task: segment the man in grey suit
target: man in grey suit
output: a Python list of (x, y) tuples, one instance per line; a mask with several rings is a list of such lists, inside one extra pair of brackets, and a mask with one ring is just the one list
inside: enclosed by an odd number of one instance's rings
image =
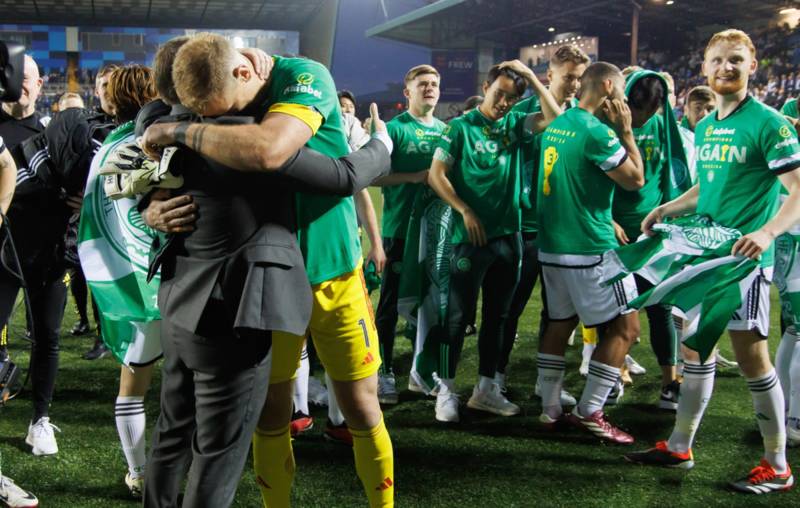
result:
[[(188, 481), (182, 507), (225, 507), (231, 504), (240, 478), (252, 434), (265, 399), (269, 378), (271, 333), (274, 329), (300, 335), (306, 330), (311, 310), (311, 294), (303, 259), (297, 246), (293, 202), (295, 190), (302, 189), (337, 194), (351, 194), (388, 171), (390, 146), (374, 139), (362, 150), (338, 161), (303, 148), (273, 175), (237, 173), (182, 148), (183, 159), (178, 162), (184, 177), (183, 197), (152, 199), (143, 216), (150, 226), (173, 234), (167, 247), (156, 252), (161, 271), (159, 305), (162, 315), (162, 342), (164, 353), (161, 405), (145, 481), (144, 506), (177, 507), (181, 484), (188, 470)], [(177, 105), (167, 73), (181, 41), (170, 42), (156, 56), (156, 82), (162, 99)], [(170, 120), (195, 120), (178, 105), (172, 107)]]

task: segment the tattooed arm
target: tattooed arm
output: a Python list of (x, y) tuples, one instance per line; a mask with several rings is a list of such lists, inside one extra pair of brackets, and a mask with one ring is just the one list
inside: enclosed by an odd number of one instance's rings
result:
[(181, 144), (203, 155), (233, 169), (250, 172), (259, 171), (265, 172), (276, 171), (310, 139), (313, 133), (308, 125), (294, 116), (281, 113), (268, 113), (260, 124), (238, 125), (219, 125), (176, 123), (153, 124), (147, 129), (142, 141), (142, 147), (147, 154), (155, 159), (160, 158), (160, 153), (163, 147), (175, 144)]

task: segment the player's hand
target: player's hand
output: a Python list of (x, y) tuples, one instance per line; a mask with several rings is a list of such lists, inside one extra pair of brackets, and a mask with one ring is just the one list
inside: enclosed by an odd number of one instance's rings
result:
[(630, 243), (630, 239), (627, 236), (623, 228), (619, 224), (612, 220), (612, 222), (614, 229), (615, 236), (617, 240), (620, 245), (626, 245)]
[(249, 60), (253, 65), (256, 75), (260, 78), (266, 80), (270, 75), (274, 62), (271, 56), (265, 52), (257, 48), (243, 48), (238, 51)]
[(663, 222), (665, 216), (664, 211), (662, 207), (657, 207), (648, 214), (644, 219), (641, 224), (640, 228), (642, 232), (648, 236), (652, 236), (656, 233), (651, 229), (654, 224)]
[(145, 154), (152, 159), (156, 161), (160, 160), (164, 147), (175, 144), (174, 130), (180, 123), (156, 123), (148, 127), (145, 132), (140, 141), (140, 145)]
[(366, 131), (370, 134), (377, 132), (387, 132), (386, 124), (380, 117), (378, 108), (376, 103), (370, 103), (370, 115), (364, 122), (364, 127)]
[(469, 238), (472, 244), (478, 246), (485, 246), (487, 243), (486, 233), (481, 221), (471, 209), (467, 209), (462, 214), (463, 222)]
[(74, 212), (79, 212), (81, 209), (84, 195), (82, 191), (76, 195), (67, 196), (65, 201), (68, 207)]
[(428, 185), (428, 180), (429, 170), (425, 170), (417, 172), (413, 175), (415, 175), (414, 179), (414, 183), (420, 183), (424, 185)]
[(632, 131), (632, 121), (630, 109), (626, 103), (619, 99), (606, 99), (603, 106), (603, 111), (606, 117), (611, 123), (619, 134)]
[(373, 262), (376, 270), (376, 274), (381, 275), (386, 265), (387, 259), (385, 252), (381, 244), (373, 244), (371, 248), (366, 257), (367, 265), (371, 262)]
[(775, 239), (773, 235), (762, 230), (758, 230), (740, 238), (734, 245), (731, 252), (732, 255), (740, 255), (755, 260), (759, 258), (763, 252), (769, 248)]
[(196, 218), (196, 206), (193, 202), (191, 196), (183, 195), (171, 198), (168, 190), (161, 189), (154, 192), (150, 202), (142, 215), (146, 224), (152, 228), (165, 233), (177, 233), (193, 231)]
[(536, 79), (535, 73), (522, 62), (516, 58), (515, 60), (505, 61), (499, 64), (500, 68), (507, 68), (515, 72), (529, 81)]

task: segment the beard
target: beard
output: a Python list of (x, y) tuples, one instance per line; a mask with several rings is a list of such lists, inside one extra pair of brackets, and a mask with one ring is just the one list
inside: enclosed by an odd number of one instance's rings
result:
[(712, 76), (708, 78), (708, 85), (714, 92), (720, 95), (728, 95), (741, 91), (746, 85), (746, 81), (742, 74), (735, 74), (728, 80), (720, 82)]

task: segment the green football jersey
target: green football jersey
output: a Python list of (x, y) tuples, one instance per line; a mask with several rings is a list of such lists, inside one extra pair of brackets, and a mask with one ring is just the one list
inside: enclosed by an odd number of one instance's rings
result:
[[(488, 239), (520, 232), (520, 176), (518, 152), (522, 141), (530, 137), (525, 130), (525, 113), (510, 112), (495, 123), (488, 119), (477, 109), (451, 121), (443, 133), (433, 157), (451, 167), (448, 177), (457, 195), (479, 216)], [(469, 239), (460, 214), (454, 214), (452, 244), (468, 243)]]
[[(773, 217), (778, 208), (781, 185), (776, 175), (800, 167), (800, 148), (794, 129), (785, 117), (752, 97), (748, 97), (726, 119), (718, 120), (716, 110), (698, 123), (695, 132), (695, 145), (699, 190), (698, 213), (707, 214), (715, 221), (724, 226), (739, 229), (744, 235), (758, 230)], [(773, 251), (772, 247), (762, 255), (762, 266), (771, 266), (773, 262)]]
[(646, 124), (639, 128), (633, 129), (633, 134), (643, 162), (645, 183), (641, 189), (634, 191), (627, 191), (618, 185), (615, 192), (612, 210), (613, 218), (625, 231), (630, 240), (634, 241), (641, 233), (640, 228), (641, 222), (647, 214), (662, 203), (664, 197), (662, 193), (664, 178), (669, 178), (669, 168), (662, 145), (663, 133), (663, 115), (654, 115)]
[(793, 98), (786, 101), (781, 109), (781, 113), (794, 119), (798, 119), (798, 115), (797, 98)]
[[(520, 167), (522, 172), (523, 186), (529, 181), (530, 191), (529, 195), (530, 207), (521, 206), (521, 230), (526, 233), (537, 232), (539, 228), (536, 211), (536, 195), (537, 171), (540, 154), (541, 140), (541, 132), (532, 140), (523, 144), (523, 149), (519, 152), (521, 158)], [(535, 114), (541, 112), (541, 103), (538, 96), (535, 94), (518, 102), (511, 110), (528, 114)], [(573, 98), (566, 104), (565, 109), (576, 107), (578, 103), (577, 99)]]
[[(361, 251), (355, 206), (352, 197), (340, 197), (298, 193), (296, 199), (296, 209), (299, 245), (305, 259), (307, 273), (312, 286), (354, 270), (361, 256)], [(292, 113), (298, 105), (322, 116), (322, 123), (305, 146), (328, 156), (339, 157), (346, 155), (349, 151), (335, 85), (329, 71), (321, 64), (310, 59), (274, 57), (274, 61), (268, 93), (270, 110)]]
[[(432, 125), (425, 125), (407, 111), (387, 122), (387, 131), (395, 146), (391, 156), (393, 173), (407, 173), (423, 171), (430, 167), (434, 150), (447, 124), (435, 118)], [(405, 239), (416, 195), (422, 184), (409, 184), (382, 187), (383, 201), (382, 232), (383, 237)]]
[(679, 126), (689, 130), (691, 131), (691, 128), (689, 123), (688, 118), (685, 114), (681, 119), (679, 125)]
[(584, 109), (572, 108), (555, 119), (543, 133), (538, 178), (537, 209), (541, 229), (537, 238), (540, 252), (555, 254), (597, 255), (618, 246), (612, 224), (612, 202), (616, 184), (605, 174), (623, 163), (627, 155), (614, 131)]

